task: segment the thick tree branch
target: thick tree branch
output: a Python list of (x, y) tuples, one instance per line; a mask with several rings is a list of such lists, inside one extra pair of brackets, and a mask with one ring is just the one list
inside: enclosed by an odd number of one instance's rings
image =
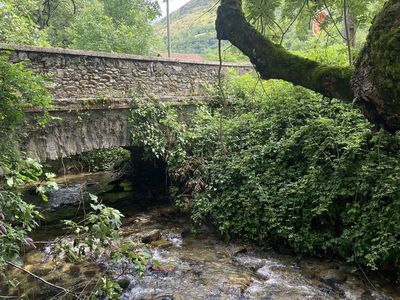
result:
[(354, 70), (350, 67), (346, 68), (327, 66), (314, 61), (297, 56), (290, 53), (281, 46), (275, 44), (265, 37), (251, 26), (246, 20), (242, 10), (242, 0), (221, 0), (216, 23), (217, 37), (222, 40), (228, 40), (248, 56), (263, 79), (281, 79), (304, 87), (320, 93), (325, 96), (331, 98), (335, 97), (347, 102), (352, 102), (354, 97), (350, 82)]

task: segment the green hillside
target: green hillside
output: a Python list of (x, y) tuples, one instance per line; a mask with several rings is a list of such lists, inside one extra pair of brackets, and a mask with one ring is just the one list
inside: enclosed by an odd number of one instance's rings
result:
[[(173, 52), (184, 53), (196, 53), (203, 54), (213, 49), (217, 48), (217, 44), (215, 28), (216, 11), (218, 0), (192, 0), (171, 14), (171, 28), (172, 50)], [(156, 31), (162, 39), (164, 43), (164, 48), (162, 51), (166, 50), (167, 37), (166, 22), (166, 18), (163, 18), (155, 24)]]

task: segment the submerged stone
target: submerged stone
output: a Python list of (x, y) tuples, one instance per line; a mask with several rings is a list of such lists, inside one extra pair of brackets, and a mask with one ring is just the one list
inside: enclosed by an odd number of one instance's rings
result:
[(329, 284), (337, 284), (344, 283), (347, 279), (347, 275), (342, 272), (341, 272), (338, 270), (332, 269), (328, 269), (330, 270), (325, 270), (320, 273), (320, 277), (322, 280), (323, 281)]
[(152, 241), (150, 244), (150, 245), (157, 248), (161, 248), (164, 249), (169, 248), (173, 246), (173, 243), (170, 241), (162, 239), (156, 241)]
[(243, 245), (241, 245), (231, 244), (233, 245), (229, 245), (226, 251), (229, 256), (237, 256), (239, 254), (247, 252), (247, 247)]
[(159, 240), (161, 236), (161, 234), (160, 230), (156, 229), (153, 230), (141, 233), (140, 236), (140, 238), (142, 242), (147, 244), (152, 242), (155, 241)]

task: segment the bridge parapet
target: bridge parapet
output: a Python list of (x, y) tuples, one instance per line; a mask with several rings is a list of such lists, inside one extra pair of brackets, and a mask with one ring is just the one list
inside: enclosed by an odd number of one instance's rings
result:
[[(60, 49), (5, 45), (0, 43), (0, 51), (11, 51), (11, 62), (27, 61), (27, 66), (39, 74), (47, 75), (48, 87), (54, 98), (52, 115), (62, 121), (52, 121), (44, 128), (27, 128), (29, 133), (22, 147), (30, 156), (40, 161), (53, 160), (93, 150), (121, 146), (130, 146), (129, 130), (134, 130), (128, 126), (129, 111), (133, 99), (143, 100), (151, 98), (175, 104), (195, 104), (210, 99), (213, 94), (211, 87), (215, 86), (218, 81), (219, 63), (212, 62), (181, 61), (156, 57), (147, 57), (131, 55)], [(223, 76), (230, 67), (243, 73), (253, 72), (252, 65), (223, 64), (221, 70)]]
[[(84, 100), (91, 99), (123, 99), (135, 97), (146, 97), (153, 96), (160, 99), (203, 99), (210, 96), (209, 87), (215, 85), (218, 76), (219, 62), (211, 62), (181, 61), (156, 57), (150, 57), (122, 54), (50, 48), (45, 48), (22, 46), (12, 46), (0, 44), (0, 50), (11, 50), (11, 61), (16, 62), (24, 60), (28, 60), (28, 67), (41, 74), (49, 74), (48, 87), (57, 102), (78, 99)], [(223, 74), (229, 68), (235, 68), (242, 73), (249, 72), (253, 69), (251, 65), (230, 64), (223, 64), (222, 69)]]

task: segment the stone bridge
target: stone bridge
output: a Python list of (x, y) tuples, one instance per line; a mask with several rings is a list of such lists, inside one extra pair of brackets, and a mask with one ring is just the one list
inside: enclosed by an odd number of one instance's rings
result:
[[(129, 146), (130, 142), (128, 126), (129, 111), (135, 98), (141, 101), (153, 99), (179, 106), (195, 105), (213, 98), (212, 88), (218, 83), (219, 63), (213, 62), (180, 61), (156, 57), (146, 57), (133, 55), (34, 47), (0, 45), (0, 51), (11, 51), (11, 62), (26, 61), (29, 68), (40, 74), (47, 76), (48, 88), (53, 95), (54, 100), (51, 114), (58, 121), (52, 121), (43, 128), (38, 128), (32, 124), (29, 128), (23, 147), (30, 156), (41, 161), (52, 160), (94, 150), (122, 146)], [(252, 72), (253, 68), (249, 65), (223, 64), (221, 71), (224, 75), (230, 67), (242, 73)], [(30, 115), (35, 116), (39, 112), (29, 111)]]

